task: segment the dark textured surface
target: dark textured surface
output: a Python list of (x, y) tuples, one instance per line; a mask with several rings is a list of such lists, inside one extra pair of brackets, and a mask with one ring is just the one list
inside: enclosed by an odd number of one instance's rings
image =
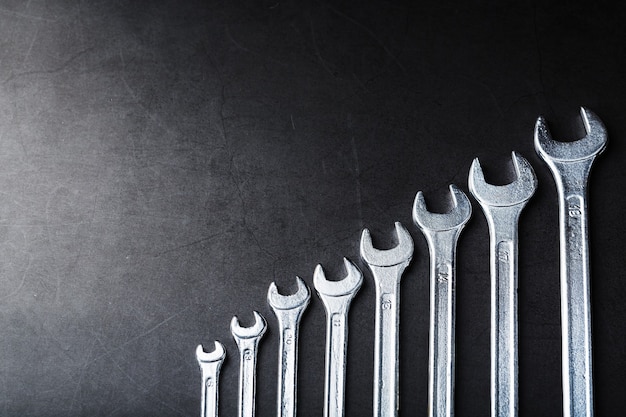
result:
[[(532, 128), (539, 113), (547, 117), (557, 139), (582, 135), (577, 109), (582, 104), (594, 110), (609, 128), (610, 144), (593, 169), (591, 181), (591, 231), (596, 404), (597, 416), (621, 416), (625, 408), (625, 296), (623, 244), (626, 120), (626, 70), (624, 17), (618, 7), (532, 4), (496, 6), (441, 2), (407, 7), (395, 2), (320, 2), (260, 1), (188, 2), (54, 1), (1, 1), (0, 7), (0, 416), (196, 416), (200, 406), (200, 376), (194, 356), (195, 346), (220, 339), (229, 350), (221, 381), (221, 416), (236, 416), (238, 362), (228, 325), (233, 314), (250, 325), (252, 308), (262, 312), (270, 326), (259, 351), (257, 416), (275, 416), (276, 321), (265, 301), (268, 284), (274, 280), (285, 293), (293, 288), (296, 273), (311, 285), (314, 266), (322, 262), (331, 277), (342, 275), (341, 256), (359, 263), (358, 240), (362, 227), (371, 227), (378, 245), (389, 245), (394, 220), (408, 225), (416, 241), (415, 260), (403, 279), (401, 330), (401, 416), (426, 416), (428, 300), (428, 260), (426, 242), (411, 222), (410, 211), (415, 192), (424, 189), (430, 208), (444, 210), (451, 181), (466, 190), (470, 160), (479, 155), (491, 182), (510, 180), (510, 150), (518, 151), (534, 165), (541, 186), (522, 216), (520, 243), (520, 416), (561, 416), (557, 211), (553, 179), (532, 148)], [(487, 225), (478, 205), (459, 245), (458, 276), (456, 408), (458, 416), (486, 416), (489, 412), (489, 278)], [(374, 290), (370, 274), (351, 308), (347, 397), (349, 416), (371, 415)], [(324, 311), (315, 295), (302, 323), (298, 416), (321, 416), (323, 394)]]

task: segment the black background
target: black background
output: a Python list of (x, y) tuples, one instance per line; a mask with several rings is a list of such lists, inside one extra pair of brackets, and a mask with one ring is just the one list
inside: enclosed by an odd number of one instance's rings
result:
[[(561, 402), (557, 203), (553, 177), (533, 150), (532, 131), (537, 115), (547, 116), (555, 138), (572, 140), (584, 134), (577, 107), (588, 106), (605, 122), (609, 132), (608, 150), (596, 161), (590, 181), (590, 209), (596, 409), (598, 416), (623, 416), (625, 401), (625, 266), (623, 253), (626, 108), (624, 15), (618, 6), (587, 4), (417, 2), (409, 7), (394, 1), (359, 2), (295, 1), (3, 1), (0, 8), (0, 416), (195, 416), (200, 410), (200, 375), (194, 354), (197, 345), (222, 340), (229, 353), (221, 377), (220, 415), (236, 416), (238, 359), (228, 325), (233, 314), (250, 326), (254, 308), (267, 318), (269, 328), (259, 350), (257, 416), (275, 416), (277, 323), (265, 300), (272, 280), (285, 294), (295, 289), (295, 274), (311, 285), (314, 266), (322, 262), (330, 277), (343, 277), (342, 256), (357, 262), (366, 273), (365, 284), (351, 306), (346, 408), (349, 416), (371, 415), (374, 291), (371, 275), (358, 256), (358, 240), (363, 226), (371, 229), (378, 247), (392, 247), (394, 220), (408, 226), (416, 243), (414, 261), (403, 278), (401, 313), (401, 416), (425, 416), (427, 396), (428, 252), (425, 240), (410, 219), (414, 194), (422, 189), (432, 211), (448, 208), (447, 185), (454, 182), (467, 192), (467, 174), (472, 158), (479, 156), (490, 182), (501, 184), (513, 179), (509, 154), (514, 149), (531, 161), (539, 180), (539, 190), (521, 215), (519, 260), (520, 416), (560, 416)], [(486, 416), (489, 412), (489, 277), (487, 224), (474, 200), (474, 215), (461, 237), (458, 254), (456, 411), (458, 416)], [(325, 315), (315, 294), (301, 326), (298, 416), (322, 416)]]

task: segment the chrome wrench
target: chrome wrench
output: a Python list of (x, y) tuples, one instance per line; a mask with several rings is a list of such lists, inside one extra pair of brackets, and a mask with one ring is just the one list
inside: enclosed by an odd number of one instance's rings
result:
[(528, 161), (513, 152), (512, 159), (517, 176), (516, 180), (507, 185), (499, 186), (486, 183), (478, 158), (473, 161), (469, 175), (469, 189), (481, 205), (489, 226), (490, 239), (491, 287), (491, 341), (490, 345), (491, 361), (491, 417), (515, 417), (518, 413), (518, 324), (517, 317), (518, 259), (518, 221), (522, 210), (537, 188), (537, 180), (534, 172)]
[(562, 346), (563, 417), (591, 417), (593, 413), (591, 318), (588, 231), (587, 206), (587, 186), (590, 170), (595, 158), (605, 149), (607, 141), (606, 129), (600, 119), (593, 112), (581, 107), (580, 112), (586, 131), (586, 136), (578, 141), (566, 143), (553, 141), (544, 119), (540, 117), (537, 121), (535, 129), (535, 148), (551, 170), (557, 186), (559, 202), (560, 246), (560, 267)]
[(201, 417), (218, 417), (219, 378), (220, 370), (226, 355), (224, 347), (219, 341), (214, 341), (215, 349), (211, 352), (205, 352), (202, 345), (198, 345), (196, 351), (196, 358), (201, 369), (202, 377)]
[(397, 416), (399, 395), (398, 387), (399, 375), (399, 364), (398, 360), (399, 346), (399, 322), (400, 284), (402, 273), (409, 264), (413, 255), (414, 245), (409, 232), (397, 221), (395, 226), (398, 242), (397, 247), (387, 250), (379, 250), (373, 247), (370, 233), (368, 229), (364, 229), (361, 237), (360, 248), (361, 256), (372, 272), (376, 285), (376, 294), (377, 300), (376, 307), (374, 359), (375, 363), (374, 372), (374, 396), (373, 394), (374, 417), (388, 417)]
[(301, 278), (296, 277), (298, 289), (295, 294), (285, 296), (278, 293), (275, 283), (271, 283), (267, 295), (267, 299), (278, 320), (280, 330), (279, 365), (278, 374), (277, 417), (296, 417), (297, 352), (298, 344), (299, 323), (303, 312), (309, 304), (310, 298), (310, 291)]
[(449, 186), (454, 207), (447, 213), (433, 213), (428, 211), (421, 191), (417, 193), (413, 208), (413, 219), (427, 239), (430, 253), (430, 315), (429, 338), (428, 408), (428, 417), (450, 417), (454, 416), (455, 300), (456, 272), (456, 248), (459, 235), (470, 218), (472, 211), (471, 204), (467, 196), (453, 184)]
[(264, 334), (267, 326), (264, 318), (258, 312), (254, 311), (255, 323), (253, 326), (245, 328), (240, 326), (238, 318), (235, 316), (231, 321), (230, 328), (239, 350), (240, 355), (239, 386), (239, 417), (254, 417), (255, 412), (256, 374), (256, 364), (258, 345), (260, 340)]
[(352, 263), (344, 257), (344, 264), (347, 274), (345, 278), (339, 281), (327, 281), (322, 265), (317, 265), (314, 274), (314, 285), (317, 292), (324, 305), (326, 312), (326, 344), (325, 369), (324, 417), (344, 417), (345, 413), (344, 406), (347, 339), (348, 333), (348, 323), (347, 319), (350, 303), (362, 285), (363, 277), (359, 269)]

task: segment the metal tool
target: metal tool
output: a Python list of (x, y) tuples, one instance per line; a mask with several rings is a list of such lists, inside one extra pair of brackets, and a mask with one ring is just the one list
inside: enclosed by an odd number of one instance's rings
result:
[(517, 317), (518, 259), (518, 222), (521, 211), (535, 192), (537, 185), (536, 176), (528, 161), (513, 152), (512, 157), (517, 179), (507, 185), (497, 186), (486, 183), (478, 158), (473, 161), (469, 175), (469, 189), (480, 204), (485, 214), (489, 226), (490, 240), (491, 285), (491, 417), (517, 416), (518, 410), (518, 326)]
[(235, 316), (231, 321), (231, 332), (237, 344), (240, 355), (239, 388), (239, 417), (254, 417), (255, 411), (256, 360), (259, 341), (265, 333), (267, 325), (265, 319), (258, 312), (254, 311), (255, 323), (253, 326), (245, 328), (240, 326), (238, 318)]
[(459, 235), (470, 218), (472, 212), (471, 203), (465, 194), (454, 185), (449, 186), (454, 207), (447, 213), (432, 213), (427, 210), (422, 191), (417, 193), (413, 208), (413, 219), (428, 241), (430, 256), (430, 307), (429, 352), (428, 402), (428, 417), (452, 417), (454, 413), (454, 367), (455, 345), (455, 316), (456, 248)]
[(348, 323), (347, 319), (350, 303), (362, 285), (363, 277), (359, 269), (352, 263), (344, 257), (344, 264), (347, 274), (345, 278), (339, 281), (327, 281), (322, 265), (317, 265), (314, 274), (314, 285), (317, 292), (324, 305), (326, 312), (326, 341), (325, 374), (324, 417), (343, 417), (345, 413), (344, 409), (347, 338), (348, 334)]
[(277, 417), (296, 417), (297, 369), (297, 356), (299, 325), (300, 319), (310, 300), (310, 291), (301, 278), (296, 277), (298, 289), (295, 294), (285, 296), (278, 293), (275, 283), (271, 283), (268, 292), (267, 299), (278, 320), (280, 329), (279, 365), (278, 380)]
[(563, 405), (563, 417), (592, 417), (593, 411), (592, 358), (589, 256), (587, 207), (587, 187), (590, 170), (595, 158), (605, 149), (607, 141), (606, 129), (600, 119), (593, 112), (581, 107), (580, 112), (586, 131), (586, 136), (578, 141), (565, 143), (554, 141), (542, 116), (537, 120), (535, 131), (535, 148), (551, 170), (557, 186), (559, 202), (560, 246), (560, 276), (561, 298)]
[(211, 352), (205, 352), (202, 345), (198, 345), (196, 351), (196, 358), (201, 369), (202, 377), (201, 415), (201, 417), (218, 417), (218, 404), (219, 390), (218, 390), (220, 370), (226, 355), (225, 347), (218, 341), (214, 341), (215, 349)]
[(361, 256), (372, 272), (376, 285), (376, 294), (377, 300), (376, 309), (374, 359), (375, 363), (374, 372), (374, 397), (373, 404), (375, 417), (388, 417), (397, 416), (398, 412), (399, 394), (398, 390), (399, 372), (398, 354), (399, 350), (399, 322), (400, 284), (402, 273), (409, 264), (413, 255), (414, 245), (409, 232), (397, 221), (395, 225), (398, 243), (396, 247), (388, 250), (379, 250), (373, 247), (370, 233), (368, 229), (364, 229), (361, 237), (360, 248)]

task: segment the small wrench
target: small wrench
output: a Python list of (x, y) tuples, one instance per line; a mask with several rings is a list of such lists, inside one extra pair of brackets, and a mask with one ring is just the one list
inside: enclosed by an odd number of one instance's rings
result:
[(448, 213), (433, 213), (428, 211), (421, 191), (417, 193), (413, 208), (413, 219), (428, 241), (430, 256), (430, 306), (429, 351), (428, 403), (428, 417), (450, 417), (454, 416), (455, 299), (456, 265), (456, 248), (459, 235), (470, 218), (472, 211), (471, 204), (467, 196), (453, 184), (449, 188), (454, 206)]
[(409, 233), (400, 222), (396, 222), (395, 226), (398, 243), (397, 247), (387, 250), (379, 250), (373, 247), (370, 233), (368, 229), (364, 229), (361, 237), (360, 246), (361, 256), (372, 272), (376, 285), (376, 295), (377, 299), (375, 324), (374, 369), (374, 383), (373, 404), (375, 417), (390, 417), (398, 415), (399, 403), (399, 393), (398, 389), (399, 371), (398, 352), (399, 354), (400, 284), (402, 273), (409, 264), (412, 258), (414, 247), (413, 241)]
[(218, 404), (219, 390), (218, 390), (220, 370), (226, 355), (225, 347), (218, 341), (214, 341), (215, 349), (211, 352), (205, 352), (202, 345), (198, 345), (196, 351), (196, 357), (201, 369), (202, 377), (201, 417), (218, 417)]
[(259, 342), (266, 330), (266, 321), (258, 312), (254, 311), (255, 323), (253, 326), (246, 328), (240, 326), (238, 318), (235, 316), (231, 321), (230, 328), (239, 350), (240, 356), (239, 387), (239, 417), (254, 417), (255, 409), (256, 362), (258, 346)]
[(560, 268), (562, 347), (563, 417), (591, 417), (593, 413), (591, 318), (587, 205), (587, 186), (590, 170), (595, 158), (605, 149), (607, 141), (606, 129), (600, 119), (593, 112), (581, 107), (580, 112), (586, 131), (586, 136), (578, 141), (566, 143), (554, 141), (543, 118), (538, 118), (535, 129), (535, 148), (551, 170), (557, 186), (559, 202), (560, 246)]
[(295, 294), (285, 296), (278, 293), (275, 283), (271, 283), (267, 295), (267, 299), (278, 320), (280, 329), (279, 366), (278, 377), (277, 417), (296, 417), (297, 352), (298, 344), (299, 323), (303, 312), (309, 304), (310, 298), (310, 291), (306, 285), (300, 277), (296, 277), (298, 289)]
[(326, 342), (325, 375), (324, 417), (342, 417), (346, 414), (344, 410), (346, 359), (348, 327), (347, 317), (351, 301), (361, 287), (363, 279), (362, 274), (358, 268), (344, 257), (344, 265), (348, 275), (340, 281), (327, 281), (322, 265), (317, 265), (314, 274), (314, 285), (317, 292), (324, 305), (326, 312)]
[(522, 210), (537, 188), (537, 180), (533, 169), (526, 159), (513, 152), (512, 157), (517, 179), (508, 185), (498, 186), (486, 183), (478, 158), (473, 161), (469, 175), (469, 189), (481, 205), (489, 226), (490, 238), (491, 287), (491, 417), (515, 417), (518, 413), (518, 331), (517, 308), (518, 268), (518, 221)]

